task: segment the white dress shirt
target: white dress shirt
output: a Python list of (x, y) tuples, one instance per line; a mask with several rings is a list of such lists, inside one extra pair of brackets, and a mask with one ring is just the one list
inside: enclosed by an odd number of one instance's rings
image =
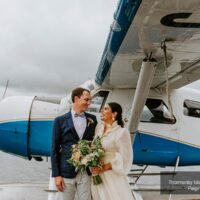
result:
[(86, 125), (86, 118), (84, 113), (77, 113), (72, 109), (71, 111), (73, 123), (76, 131), (79, 136), (79, 137), (81, 140), (85, 131), (87, 123)]

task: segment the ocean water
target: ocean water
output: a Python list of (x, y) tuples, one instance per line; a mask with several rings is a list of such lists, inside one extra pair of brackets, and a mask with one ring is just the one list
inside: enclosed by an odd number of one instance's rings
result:
[(44, 160), (46, 161), (38, 162), (34, 160), (29, 161), (24, 159), (16, 156), (1, 152), (0, 153), (0, 200), (48, 200), (48, 192), (45, 191), (49, 188), (48, 187), (50, 172), (50, 162), (51, 161), (47, 162), (45, 157)]
[(45, 161), (39, 162), (38, 162), (33, 159), (30, 161), (24, 159), (16, 156), (5, 153), (0, 151), (0, 184), (4, 184), (15, 183), (19, 184), (20, 183), (44, 183), (49, 181), (50, 171), (50, 159), (48, 163), (47, 161), (46, 163), (46, 158), (44, 158)]

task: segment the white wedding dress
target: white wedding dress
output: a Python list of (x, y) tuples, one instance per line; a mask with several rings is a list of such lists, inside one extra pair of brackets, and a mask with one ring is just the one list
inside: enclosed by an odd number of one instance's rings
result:
[[(102, 179), (103, 183), (96, 185), (91, 184), (92, 196), (92, 200), (134, 200), (128, 181), (127, 174), (131, 168), (133, 156), (131, 141), (130, 135), (129, 131), (125, 128), (123, 128), (116, 123), (118, 122), (114, 122), (107, 130), (102, 139), (102, 145), (105, 150), (105, 154), (104, 163), (111, 163), (112, 169), (99, 174)], [(103, 135), (104, 127), (103, 123), (97, 126), (96, 130), (95, 135), (100, 137)]]

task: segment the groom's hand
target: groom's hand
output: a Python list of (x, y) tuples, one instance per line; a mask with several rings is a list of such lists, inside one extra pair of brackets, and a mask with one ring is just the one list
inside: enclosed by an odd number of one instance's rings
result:
[(65, 184), (63, 178), (60, 176), (56, 177), (55, 178), (55, 183), (58, 190), (58, 191), (63, 192), (65, 188)]

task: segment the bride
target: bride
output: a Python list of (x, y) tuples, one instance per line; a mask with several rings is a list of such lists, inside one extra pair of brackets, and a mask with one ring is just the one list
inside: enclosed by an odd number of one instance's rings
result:
[(124, 124), (122, 118), (122, 110), (121, 106), (117, 103), (113, 103), (109, 103), (102, 109), (101, 113), (101, 117), (102, 123), (98, 124), (95, 135), (102, 137), (102, 145), (105, 151), (104, 164), (103, 168), (95, 167), (91, 168), (92, 174), (99, 174), (102, 179), (103, 183), (96, 185), (91, 184), (92, 196), (93, 200), (134, 200), (128, 181), (127, 174), (131, 168), (133, 155), (130, 134), (126, 128), (122, 128)]

